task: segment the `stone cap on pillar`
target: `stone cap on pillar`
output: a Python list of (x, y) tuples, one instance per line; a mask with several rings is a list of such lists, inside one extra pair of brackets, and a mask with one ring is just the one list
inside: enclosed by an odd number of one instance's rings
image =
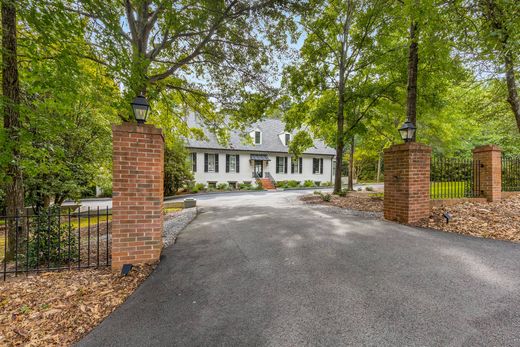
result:
[(136, 133), (151, 134), (155, 134), (160, 135), (164, 139), (162, 129), (158, 128), (151, 124), (142, 124), (138, 125), (137, 123), (129, 122), (125, 122), (118, 125), (112, 125), (113, 132), (119, 132)]
[(501, 152), (501, 148), (496, 145), (484, 145), (476, 147), (473, 149), (473, 153), (478, 153), (485, 152), (496, 151)]
[(394, 152), (409, 151), (418, 152), (431, 153), (432, 149), (430, 146), (421, 143), (415, 142), (406, 142), (408, 143), (397, 144), (390, 147), (384, 150), (385, 154), (387, 152), (389, 153)]

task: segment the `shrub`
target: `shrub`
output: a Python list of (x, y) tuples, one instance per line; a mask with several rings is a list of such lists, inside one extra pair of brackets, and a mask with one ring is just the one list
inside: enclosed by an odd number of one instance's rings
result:
[(364, 189), (367, 191), (372, 191), (375, 189), (373, 187), (369, 186), (368, 186)]
[(287, 188), (288, 186), (288, 181), (284, 180), (280, 181), (277, 181), (276, 183), (276, 187), (281, 188)]
[(195, 184), (191, 189), (192, 194), (193, 193), (197, 193), (202, 190), (205, 190), (206, 189), (205, 185), (201, 183), (199, 183)]
[(346, 196), (348, 191), (346, 190), (348, 189), (342, 189), (338, 194), (338, 196), (343, 197), (345, 197)]
[(321, 196), (322, 200), (326, 202), (330, 202), (332, 198), (332, 195), (328, 193), (324, 193), (326, 194), (321, 194)]
[(252, 188), (252, 189), (257, 190), (262, 190), (264, 189), (261, 184), (258, 184), (253, 187)]
[(217, 185), (217, 189), (220, 190), (224, 190), (228, 189), (228, 184), (226, 183), (221, 183)]
[(239, 185), (239, 189), (242, 190), (248, 190), (252, 188), (250, 187), (252, 187), (250, 183), (240, 183)]
[[(41, 266), (43, 265), (60, 266), (75, 261), (78, 257), (77, 236), (76, 232), (69, 235), (69, 229), (67, 225), (61, 224), (59, 218), (60, 210), (60, 206), (55, 206), (42, 211), (36, 216), (34, 225), (32, 226), (31, 235), (28, 245), (28, 253), (29, 257), (28, 262), (28, 266), (33, 267), (37, 265)], [(70, 258), (69, 255), (69, 246), (70, 248)]]
[(313, 194), (316, 195), (320, 195), (323, 194), (319, 191), (314, 191)]
[(293, 188), (295, 188), (299, 186), (300, 185), (299, 181), (293, 180), (289, 180), (287, 183), (288, 187)]
[(315, 183), (311, 180), (305, 180), (304, 185), (304, 187), (314, 187), (315, 185)]
[(321, 186), (325, 187), (329, 187), (332, 186), (332, 183), (328, 181), (324, 182), (323, 183), (322, 181)]

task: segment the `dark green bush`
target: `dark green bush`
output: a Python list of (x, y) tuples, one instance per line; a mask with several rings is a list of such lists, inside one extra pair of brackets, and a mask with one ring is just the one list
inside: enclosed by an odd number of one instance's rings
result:
[(315, 185), (314, 181), (310, 180), (305, 180), (304, 185), (304, 187), (314, 187)]
[(51, 268), (67, 264), (72, 261), (78, 258), (77, 230), (75, 233), (74, 228), (69, 232), (69, 227), (65, 220), (59, 220), (60, 207), (52, 207), (42, 211), (35, 217), (34, 222), (31, 226), (28, 253), (29, 257), (28, 262), (29, 267), (33, 267), (37, 265), (41, 266), (50, 264)]

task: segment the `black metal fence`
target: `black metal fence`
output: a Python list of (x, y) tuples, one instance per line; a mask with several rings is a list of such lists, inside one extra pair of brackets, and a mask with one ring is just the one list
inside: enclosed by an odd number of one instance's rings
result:
[(437, 199), (467, 198), (476, 197), (480, 197), (481, 193), (480, 186), (480, 162), (469, 159), (447, 158), (432, 158), (430, 165), (430, 199)]
[(79, 211), (55, 207), (47, 209), (37, 214), (31, 214), (12, 216), (0, 216), (0, 259), (2, 267), (0, 272), (4, 280), (10, 275), (16, 276), (22, 273), (67, 269), (80, 269), (94, 267), (109, 266), (111, 257), (110, 250), (111, 211), (107, 208)]
[(505, 155), (502, 159), (502, 191), (520, 191), (520, 156), (510, 157)]

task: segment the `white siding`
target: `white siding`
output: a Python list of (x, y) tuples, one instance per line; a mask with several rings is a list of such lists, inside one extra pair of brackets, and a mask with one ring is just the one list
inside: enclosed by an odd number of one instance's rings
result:
[[(232, 181), (241, 183), (245, 181), (254, 182), (252, 175), (253, 171), (253, 163), (250, 159), (250, 156), (253, 152), (223, 151), (195, 149), (190, 149), (190, 152), (197, 154), (197, 170), (194, 174), (195, 182), (207, 184), (209, 182), (226, 183)], [(333, 181), (332, 174), (332, 161), (331, 156), (306, 154), (302, 156), (303, 172), (300, 174), (297, 173), (291, 174), (291, 160), (290, 155), (282, 153), (277, 154), (269, 152), (268, 156), (270, 160), (264, 167), (264, 173), (269, 172), (276, 181), (293, 180), (300, 181), (301, 184), (306, 180), (325, 182), (329, 182)], [(215, 153), (219, 154), (219, 172), (204, 172), (204, 153)], [(230, 173), (226, 172), (226, 154), (239, 155), (240, 173)], [(276, 173), (276, 156), (284, 157), (288, 157), (288, 165), (287, 174), (283, 173)], [(313, 158), (323, 158), (323, 174), (313, 174)], [(256, 154), (260, 152), (254, 152)]]

